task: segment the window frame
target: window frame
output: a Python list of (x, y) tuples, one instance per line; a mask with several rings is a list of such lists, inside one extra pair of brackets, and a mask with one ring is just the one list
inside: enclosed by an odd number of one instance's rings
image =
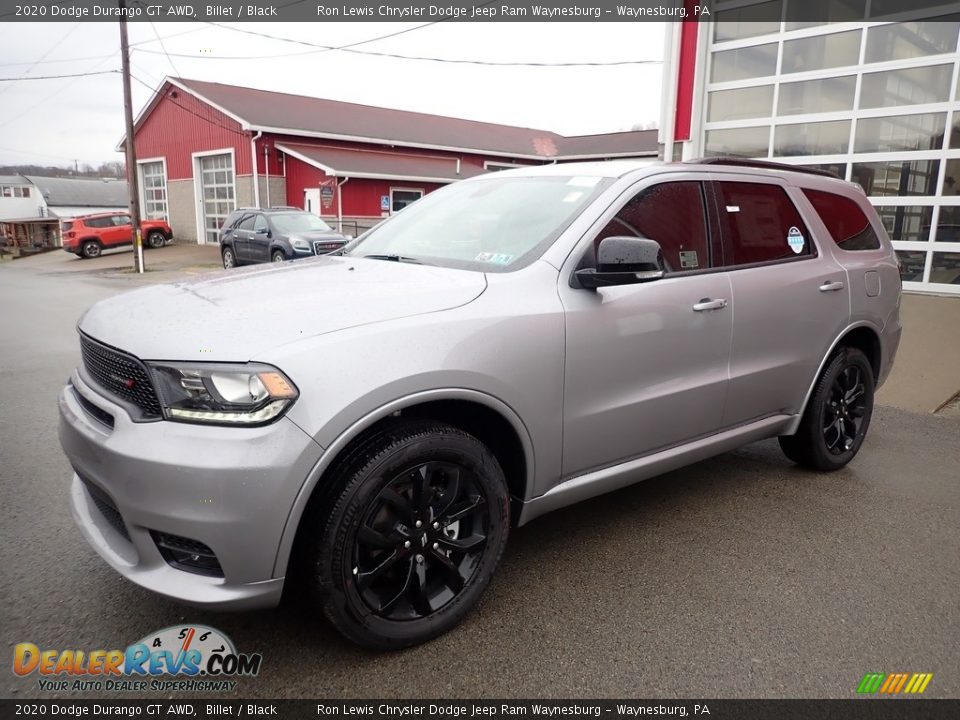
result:
[(710, 205), (708, 212), (708, 220), (711, 225), (711, 263), (714, 255), (713, 243), (715, 239), (722, 247), (726, 242), (720, 226), (720, 210), (719, 195), (716, 191), (718, 183), (727, 182), (744, 183), (775, 186), (781, 189), (804, 223), (810, 249), (810, 253), (803, 255), (802, 254), (771, 260), (720, 266), (715, 270), (726, 271), (734, 271), (790, 264), (818, 259), (822, 255), (823, 250), (818, 239), (812, 229), (810, 219), (803, 205), (795, 195), (795, 191), (802, 195), (802, 191), (786, 182), (771, 178), (740, 175), (731, 175), (726, 177), (713, 177), (708, 180), (709, 187), (705, 187)]

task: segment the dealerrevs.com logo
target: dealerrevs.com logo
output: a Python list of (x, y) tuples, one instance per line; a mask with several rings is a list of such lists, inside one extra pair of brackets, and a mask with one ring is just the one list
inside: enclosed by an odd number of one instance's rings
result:
[(32, 643), (19, 643), (14, 647), (13, 670), (16, 675), (26, 677), (37, 673), (39, 690), (46, 691), (233, 691), (238, 684), (234, 677), (256, 676), (260, 670), (263, 656), (259, 653), (238, 653), (233, 643), (225, 634), (213, 628), (199, 625), (169, 627), (146, 636), (123, 650), (42, 649)]

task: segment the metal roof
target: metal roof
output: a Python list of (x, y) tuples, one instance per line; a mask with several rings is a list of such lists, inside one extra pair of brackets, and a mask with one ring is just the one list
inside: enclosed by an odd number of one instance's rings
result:
[(4, 175), (0, 175), (0, 185), (28, 185), (29, 183), (23, 176), (17, 175), (6, 176)]
[(446, 183), (484, 174), (485, 170), (474, 165), (459, 162), (456, 158), (429, 156), (383, 151), (360, 150), (296, 143), (276, 143), (277, 148), (334, 176), (361, 178), (375, 178)]
[(64, 178), (33, 176), (24, 176), (41, 192), (49, 208), (54, 209), (60, 206), (67, 206), (71, 208), (127, 208), (129, 201), (126, 180), (75, 178)]
[(167, 78), (138, 119), (137, 128), (165, 93), (181, 89), (220, 110), (238, 122), (246, 130), (258, 130), (298, 136), (349, 140), (372, 143), (470, 152), (534, 159), (555, 159), (589, 157), (641, 157), (657, 155), (657, 131), (637, 131), (570, 137), (566, 137), (550, 131), (496, 124), (290, 94), (181, 78)]

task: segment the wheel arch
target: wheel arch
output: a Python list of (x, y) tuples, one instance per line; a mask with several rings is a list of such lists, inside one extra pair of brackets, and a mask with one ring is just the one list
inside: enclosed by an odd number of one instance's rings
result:
[(282, 577), (287, 573), (302, 521), (311, 502), (320, 501), (323, 480), (352, 447), (373, 432), (398, 418), (429, 419), (447, 423), (473, 435), (486, 445), (497, 458), (507, 479), (508, 488), (515, 508), (524, 501), (533, 486), (534, 470), (534, 451), (529, 433), (518, 414), (504, 402), (483, 392), (460, 388), (420, 392), (395, 400), (369, 413), (340, 434), (324, 451), (301, 488), (288, 516), (277, 552), (273, 576)]
[(859, 322), (844, 329), (834, 340), (820, 362), (814, 375), (810, 382), (799, 412), (782, 434), (789, 435), (795, 434), (810, 401), (817, 382), (837, 348), (843, 346), (853, 347), (861, 350), (867, 356), (873, 370), (875, 378), (879, 378), (882, 367), (882, 349), (879, 332), (876, 327), (866, 322)]

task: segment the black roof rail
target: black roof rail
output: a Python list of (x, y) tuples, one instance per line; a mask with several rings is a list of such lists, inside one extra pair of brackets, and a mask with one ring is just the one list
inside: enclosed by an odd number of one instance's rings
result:
[(736, 167), (744, 167), (794, 172), (838, 179), (844, 179), (830, 171), (763, 160), (755, 160), (731, 156), (712, 156), (684, 161), (691, 164), (720, 165)]

